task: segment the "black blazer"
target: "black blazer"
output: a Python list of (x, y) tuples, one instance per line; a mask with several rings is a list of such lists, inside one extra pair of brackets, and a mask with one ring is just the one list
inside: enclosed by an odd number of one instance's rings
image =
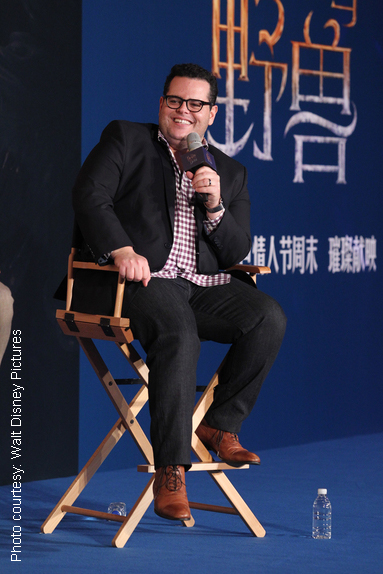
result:
[[(103, 255), (123, 246), (132, 245), (137, 253), (147, 258), (152, 272), (160, 270), (167, 260), (173, 240), (175, 193), (175, 177), (166, 146), (158, 140), (158, 126), (154, 124), (143, 124), (124, 121), (113, 121), (103, 131), (100, 141), (91, 152), (81, 168), (73, 190), (73, 205), (83, 244), (89, 247), (96, 261)], [(247, 172), (245, 167), (213, 146), (208, 147), (214, 157), (221, 183), (221, 193), (226, 211), (220, 224), (209, 236), (204, 232), (203, 221), (206, 217), (203, 202), (197, 202), (195, 208), (197, 231), (197, 267), (199, 273), (212, 274), (237, 263), (245, 258), (251, 247), (250, 222), (250, 202), (247, 187)]]

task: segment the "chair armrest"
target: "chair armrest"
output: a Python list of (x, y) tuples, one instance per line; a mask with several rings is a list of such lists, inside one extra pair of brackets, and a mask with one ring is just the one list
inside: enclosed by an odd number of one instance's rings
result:
[(247, 273), (256, 284), (256, 278), (258, 274), (262, 275), (271, 273), (271, 269), (269, 267), (246, 264), (237, 264), (226, 270), (229, 271), (241, 271)]
[(118, 272), (118, 267), (110, 264), (108, 265), (101, 266), (95, 263), (91, 262), (87, 262), (75, 260), (73, 260), (73, 268), (87, 269), (90, 270), (107, 271), (111, 271)]
[(271, 269), (269, 267), (263, 266), (259, 266), (247, 264), (237, 264), (227, 269), (227, 271), (234, 270), (240, 270), (249, 273), (250, 275), (263, 274), (267, 274), (271, 273)]

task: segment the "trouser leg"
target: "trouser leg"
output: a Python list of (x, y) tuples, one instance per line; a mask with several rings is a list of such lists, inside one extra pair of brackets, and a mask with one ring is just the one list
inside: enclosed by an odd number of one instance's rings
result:
[(196, 371), (200, 348), (200, 343), (195, 318), (188, 302), (190, 294), (190, 283), (181, 279), (172, 280), (152, 278), (147, 287), (135, 285), (125, 291), (124, 315), (129, 316), (133, 333), (147, 353), (147, 364), (149, 368), (149, 404), (151, 419), (151, 437), (156, 468), (176, 464), (190, 467), (192, 420), (192, 415), (195, 402), (196, 384)]
[(229, 284), (197, 292), (190, 302), (195, 312), (199, 335), (203, 338), (225, 343), (232, 343), (224, 366), (220, 373), (219, 384), (215, 389), (214, 400), (206, 416), (209, 425), (218, 429), (236, 433), (240, 431), (242, 422), (247, 418), (254, 406), (263, 383), (278, 353), (285, 332), (286, 318), (280, 306), (273, 298), (253, 287), (233, 277)]

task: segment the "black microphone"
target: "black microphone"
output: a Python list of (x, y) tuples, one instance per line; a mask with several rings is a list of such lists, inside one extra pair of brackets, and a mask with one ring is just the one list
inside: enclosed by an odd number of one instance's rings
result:
[[(191, 132), (187, 137), (188, 152), (187, 152), (181, 156), (181, 162), (184, 171), (190, 171), (194, 174), (200, 167), (207, 166), (216, 171), (217, 171), (214, 157), (203, 146), (199, 134), (195, 132)], [(198, 193), (203, 202), (205, 202), (209, 200), (209, 194), (203, 193)]]

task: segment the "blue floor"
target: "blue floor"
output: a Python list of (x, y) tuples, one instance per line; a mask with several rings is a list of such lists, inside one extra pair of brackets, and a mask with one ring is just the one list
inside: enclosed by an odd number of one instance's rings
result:
[[(258, 452), (262, 460), (261, 466), (242, 471), (229, 471), (228, 475), (266, 530), (266, 537), (262, 539), (253, 538), (239, 517), (196, 511), (192, 511), (197, 524), (192, 529), (157, 518), (151, 506), (123, 550), (109, 546), (118, 526), (114, 523), (67, 515), (51, 535), (39, 534), (40, 525), (71, 482), (69, 478), (22, 484), (22, 517), (21, 562), (11, 562), (12, 542), (12, 496), (10, 486), (0, 488), (1, 517), (0, 522), (0, 573), (16, 572), (41, 574), (117, 572), (167, 574), (175, 570), (186, 573), (231, 574), (242, 572), (265, 574), (380, 574), (383, 570), (383, 433)], [(105, 511), (110, 501), (120, 500), (132, 505), (146, 482), (148, 476), (129, 469), (123, 471), (99, 472), (88, 485), (76, 504)], [(311, 508), (318, 487), (326, 488), (333, 507), (333, 538), (328, 541), (311, 539)], [(186, 476), (189, 499), (221, 505), (227, 503), (207, 473), (190, 473)]]

